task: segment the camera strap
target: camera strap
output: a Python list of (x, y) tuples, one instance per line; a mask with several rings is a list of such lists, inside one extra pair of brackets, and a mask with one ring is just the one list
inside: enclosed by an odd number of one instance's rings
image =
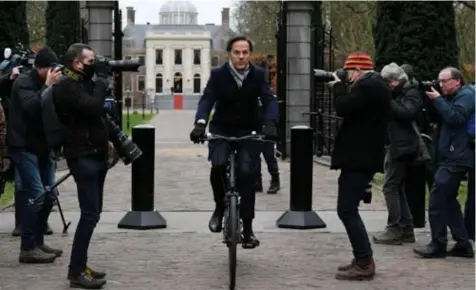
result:
[(82, 81), (83, 77), (79, 74), (65, 67), (63, 70), (63, 74), (68, 77), (74, 80), (75, 81)]

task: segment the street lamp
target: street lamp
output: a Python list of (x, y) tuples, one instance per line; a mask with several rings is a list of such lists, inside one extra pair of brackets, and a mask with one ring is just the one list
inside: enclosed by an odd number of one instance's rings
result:
[(127, 89), (126, 92), (125, 104), (126, 106), (126, 115), (127, 113), (126, 120), (126, 124), (127, 130), (130, 130), (130, 112), (131, 104), (130, 89)]
[(142, 119), (145, 120), (145, 115), (146, 99), (146, 93), (145, 91), (141, 91), (142, 97)]
[(155, 102), (154, 93), (154, 89), (150, 88), (146, 91), (148, 91), (149, 100), (150, 112), (151, 116), (153, 114), (154, 100)]

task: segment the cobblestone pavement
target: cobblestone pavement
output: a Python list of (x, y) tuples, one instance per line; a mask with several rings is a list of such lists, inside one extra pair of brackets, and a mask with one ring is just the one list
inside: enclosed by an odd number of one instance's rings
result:
[[(247, 251), (240, 248), (238, 254), (238, 289), (280, 290), (297, 289), (373, 290), (398, 289), (407, 290), (474, 289), (474, 260), (450, 258), (443, 260), (425, 260), (414, 258), (411, 244), (399, 247), (374, 246), (378, 274), (373, 282), (344, 282), (334, 280), (336, 266), (349, 261), (351, 255), (346, 235), (339, 233), (320, 233), (301, 231), (263, 232), (257, 233), (263, 245), (257, 249)], [(226, 247), (221, 243), (221, 235), (185, 232), (179, 233), (169, 233), (158, 231), (95, 233), (90, 249), (90, 266), (108, 272), (108, 284), (106, 289), (163, 290), (192, 290), (227, 289), (228, 279), (228, 263)], [(178, 112), (162, 111), (151, 123), (156, 127), (156, 166), (155, 185), (156, 207), (160, 211), (192, 211), (211, 210), (213, 206), (209, 181), (209, 167), (206, 157), (206, 145), (193, 145), (187, 140), (193, 119), (193, 112), (187, 111)], [(51, 245), (62, 247), (66, 254), (53, 265), (19, 265), (18, 260), (18, 239), (0, 233), (0, 290), (30, 289), (41, 290), (67, 289), (67, 283), (65, 277), (73, 236), (62, 238), (57, 235), (47, 238)], [(126, 211), (130, 206), (130, 167), (119, 165), (110, 171), (106, 183), (104, 207), (106, 211)], [(338, 173), (316, 165), (314, 169), (313, 204), (315, 210), (334, 210), (336, 201), (336, 179)], [(289, 163), (281, 163), (283, 190), (277, 195), (258, 194), (257, 210), (283, 210), (289, 207)], [(74, 182), (69, 178), (60, 188), (62, 205), (65, 211), (78, 211)], [(362, 207), (367, 210), (380, 210), (385, 208), (381, 195), (375, 193), (373, 205)], [(419, 239), (423, 242), (427, 237), (420, 233)]]
[[(211, 189), (209, 182), (209, 164), (207, 160), (207, 145), (195, 145), (190, 143), (188, 135), (192, 127), (194, 112), (190, 111), (162, 111), (150, 123), (156, 127), (156, 147), (155, 202), (156, 208), (160, 211), (188, 211), (213, 210), (213, 203)], [(119, 164), (109, 172), (106, 180), (104, 208), (105, 211), (119, 211), (126, 210), (130, 207), (131, 185), (131, 167)], [(313, 183), (313, 209), (318, 210), (335, 210), (337, 189), (336, 184), (338, 173), (320, 165), (315, 165)], [(289, 162), (280, 162), (281, 178), (283, 187), (278, 195), (258, 194), (256, 210), (283, 210), (289, 207)], [(71, 178), (59, 187), (62, 206), (67, 211), (74, 211), (78, 209), (75, 184)], [(385, 208), (381, 193), (374, 195), (373, 204), (361, 207), (366, 210), (380, 210)], [(263, 162), (263, 173), (265, 190), (269, 183), (269, 174), (267, 174), (266, 166)], [(58, 175), (66, 173), (62, 172)]]
[[(443, 260), (424, 260), (413, 257), (412, 246), (374, 246), (378, 274), (375, 279), (369, 282), (345, 282), (334, 280), (334, 274), (337, 266), (348, 261), (350, 256), (349, 245), (345, 236), (341, 234), (320, 234), (305, 232), (293, 232), (276, 234), (260, 233), (262, 246), (253, 250), (238, 249), (238, 260), (237, 289), (280, 290), (296, 289), (303, 290), (309, 289), (338, 290), (348, 289), (357, 290), (426, 290), (474, 289), (474, 260), (451, 258)], [(108, 271), (108, 283), (106, 289), (163, 290), (194, 290), (227, 289), (228, 277), (228, 263), (226, 247), (220, 242), (220, 235), (208, 234), (162, 234), (158, 231), (131, 233), (120, 233), (112, 235), (98, 234), (94, 235), (90, 251), (90, 265), (94, 268)], [(46, 290), (67, 289), (67, 282), (65, 278), (72, 237), (64, 238), (54, 238), (55, 245), (66, 249), (65, 256), (58, 259), (54, 265), (22, 265), (18, 263), (18, 252), (11, 250), (18, 242), (3, 234), (0, 245), (0, 289), (10, 290), (25, 289)]]

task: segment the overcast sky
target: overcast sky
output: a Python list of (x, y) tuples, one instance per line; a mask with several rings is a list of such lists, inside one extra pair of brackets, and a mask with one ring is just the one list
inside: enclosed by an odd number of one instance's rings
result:
[[(123, 14), (123, 24), (126, 25), (126, 7), (131, 6), (136, 10), (135, 19), (135, 24), (144, 24), (148, 22), (152, 24), (159, 24), (159, 12), (160, 8), (166, 1), (161, 0), (157, 1), (149, 0), (119, 0), (119, 4)], [(198, 24), (204, 24), (208, 23), (221, 24), (221, 10), (225, 7), (232, 9), (236, 0), (191, 0), (190, 2), (196, 6), (198, 13)]]

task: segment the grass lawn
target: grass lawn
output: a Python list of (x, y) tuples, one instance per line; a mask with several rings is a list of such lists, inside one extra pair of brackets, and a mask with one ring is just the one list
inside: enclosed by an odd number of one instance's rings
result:
[[(137, 126), (135, 125), (143, 124), (147, 123), (153, 118), (154, 114), (144, 114), (144, 120), (142, 117), (142, 113), (136, 112), (132, 112), (129, 117), (130, 127), (131, 128), (127, 129), (127, 114), (123, 114), (123, 128), (124, 132), (128, 134), (130, 137), (132, 127)], [(13, 187), (13, 183), (7, 183), (6, 185), (4, 194), (0, 197), (0, 206), (4, 206), (10, 203), (13, 199), (14, 190)]]
[[(467, 195), (467, 185), (465, 184), (461, 184), (459, 189), (458, 196), (458, 200), (463, 209), (466, 201)], [(373, 185), (379, 189), (381, 189), (383, 185), (384, 178), (384, 174), (378, 173), (374, 176)], [(427, 189), (426, 194), (426, 202), (428, 208), (429, 193)]]
[(13, 183), (9, 182), (8, 182), (5, 187), (5, 189), (3, 195), (1, 195), (0, 200), (0, 206), (4, 206), (8, 204), (13, 200), (13, 196), (14, 192)]
[(123, 114), (122, 125), (123, 131), (129, 136), (131, 135), (131, 131), (134, 126), (141, 124), (145, 124), (149, 122), (154, 116), (156, 114), (152, 114), (148, 113), (144, 114), (144, 120), (142, 117), (142, 113), (140, 112), (131, 112), (129, 115), (129, 130), (127, 127), (127, 114)]

